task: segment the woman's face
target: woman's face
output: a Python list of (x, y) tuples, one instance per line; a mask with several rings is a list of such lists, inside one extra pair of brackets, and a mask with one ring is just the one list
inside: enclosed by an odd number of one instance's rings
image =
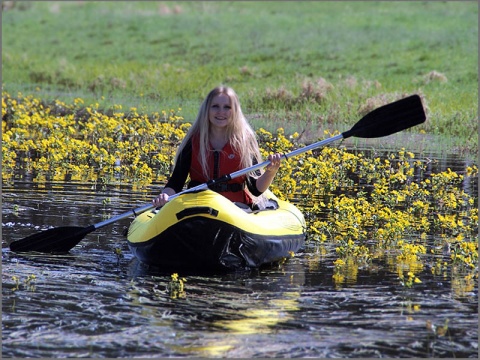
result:
[(217, 94), (213, 99), (210, 106), (209, 111), (209, 120), (210, 124), (214, 127), (221, 128), (225, 128), (229, 125), (232, 120), (232, 110), (231, 101), (229, 96), (225, 94)]

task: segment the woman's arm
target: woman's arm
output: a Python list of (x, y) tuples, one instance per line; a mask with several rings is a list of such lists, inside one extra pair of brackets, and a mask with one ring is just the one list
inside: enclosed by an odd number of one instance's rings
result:
[(178, 157), (174, 169), (170, 178), (160, 194), (154, 199), (152, 201), (155, 206), (163, 206), (169, 199), (169, 197), (183, 190), (191, 165), (191, 159), (192, 149), (191, 142), (188, 142)]
[(281, 160), (281, 154), (277, 153), (278, 154), (272, 154), (268, 156), (268, 160), (271, 161), (271, 164), (265, 167), (265, 171), (256, 181), (256, 187), (258, 192), (262, 193), (266, 191), (271, 184), (280, 166)]

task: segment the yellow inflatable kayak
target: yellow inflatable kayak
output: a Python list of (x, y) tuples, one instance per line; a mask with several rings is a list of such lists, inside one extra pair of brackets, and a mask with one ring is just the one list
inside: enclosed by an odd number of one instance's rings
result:
[(161, 208), (145, 212), (136, 217), (129, 227), (127, 237), (128, 245), (135, 256), (144, 263), (172, 270), (231, 270), (256, 267), (278, 261), (296, 252), (304, 245), (306, 228), (304, 216), (293, 204), (280, 200), (268, 190), (265, 194), (273, 206), (261, 211), (246, 211), (223, 196), (211, 190), (203, 190), (198, 192), (186, 193), (173, 199)]

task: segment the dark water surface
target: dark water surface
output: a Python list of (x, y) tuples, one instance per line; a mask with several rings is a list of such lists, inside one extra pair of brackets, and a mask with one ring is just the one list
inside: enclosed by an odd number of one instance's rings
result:
[[(385, 264), (377, 263), (378, 271), (359, 271), (356, 283), (337, 287), (333, 281), (334, 246), (307, 245), (304, 251), (284, 264), (268, 268), (227, 274), (178, 274), (185, 279), (186, 298), (172, 299), (166, 290), (171, 275), (141, 265), (130, 253), (123, 232), (131, 220), (123, 220), (89, 234), (68, 255), (16, 254), (9, 251), (7, 244), (51, 227), (70, 225), (86, 226), (148, 203), (151, 198), (150, 192), (135, 191), (130, 188), (116, 188), (67, 183), (40, 185), (29, 182), (17, 182), (12, 186), (3, 186), (2, 198), (2, 357), (92, 357), (238, 357), (413, 357), (478, 358), (478, 285), (466, 290), (448, 277), (434, 277), (428, 268), (418, 275), (423, 281), (410, 290), (401, 286), (396, 275)], [(448, 330), (442, 335), (431, 330), (447, 324)], [(121, 256), (117, 256), (115, 248), (121, 249)]]

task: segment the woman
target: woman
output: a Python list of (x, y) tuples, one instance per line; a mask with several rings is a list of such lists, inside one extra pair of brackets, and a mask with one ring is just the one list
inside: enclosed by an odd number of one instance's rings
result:
[[(154, 206), (163, 206), (173, 194), (182, 191), (189, 174), (190, 176), (189, 188), (199, 185), (233, 172), (246, 168), (263, 161), (259, 149), (255, 134), (242, 112), (238, 97), (232, 88), (221, 86), (212, 90), (203, 101), (196, 119), (178, 149), (175, 160), (175, 166), (171, 177), (162, 191), (153, 201)], [(260, 196), (270, 185), (279, 168), (281, 160), (281, 154), (272, 154), (267, 158), (271, 163), (265, 167), (263, 173), (259, 172), (246, 176), (241, 176), (224, 183), (213, 185), (211, 189), (218, 192), (234, 202), (244, 203), (251, 207), (260, 203)]]

